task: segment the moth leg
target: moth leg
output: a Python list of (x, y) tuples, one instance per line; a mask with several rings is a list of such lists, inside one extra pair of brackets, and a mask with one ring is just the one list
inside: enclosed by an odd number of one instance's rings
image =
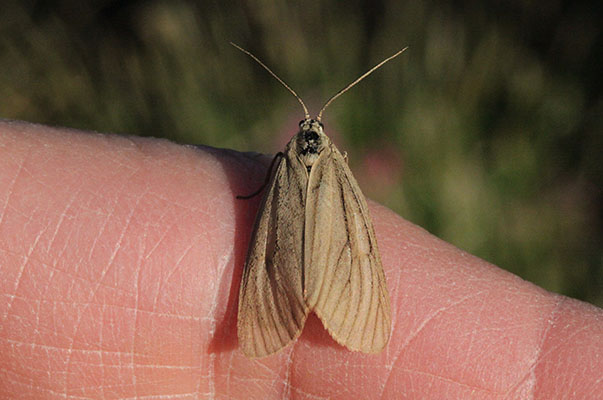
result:
[(342, 154), (344, 160), (347, 165), (348, 163), (348, 156), (346, 151), (345, 150)]
[(243, 196), (244, 195), (237, 195), (236, 198), (239, 199), (249, 199), (254, 197), (263, 191), (264, 189), (268, 184), (270, 180), (270, 178), (272, 174), (272, 170), (278, 158), (284, 157), (284, 153), (280, 152), (278, 152), (274, 157), (271, 163), (267, 173), (266, 176), (264, 183), (260, 186), (260, 188), (251, 194)]

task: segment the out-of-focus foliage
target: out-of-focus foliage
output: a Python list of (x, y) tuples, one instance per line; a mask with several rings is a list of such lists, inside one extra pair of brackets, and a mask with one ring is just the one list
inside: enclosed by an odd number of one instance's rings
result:
[(0, 117), (107, 132), (168, 137), (175, 141), (266, 152), (276, 152), (295, 131), (302, 112), (295, 99), (254, 62), (227, 44), (232, 40), (255, 53), (298, 92), (314, 112), (332, 94), (386, 56), (407, 45), (410, 49), (339, 99), (327, 111), (324, 124), (341, 149), (345, 150), (365, 192), (438, 236), (550, 290), (603, 305), (603, 195), (602, 191), (603, 105), (601, 94), (601, 5), (596, 1), (477, 2), (409, 1), (288, 2), (97, 1), (3, 2), (0, 18)]

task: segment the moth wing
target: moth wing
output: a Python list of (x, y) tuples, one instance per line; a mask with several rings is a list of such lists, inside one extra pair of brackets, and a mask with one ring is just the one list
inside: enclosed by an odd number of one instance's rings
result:
[(390, 304), (384, 274), (372, 224), (365, 198), (340, 152), (331, 144), (331, 152), (324, 151), (314, 165), (310, 174), (307, 198), (305, 241), (305, 291), (306, 303), (318, 316), (327, 330), (336, 341), (351, 350), (372, 353), (381, 351), (389, 340), (391, 321)]
[(305, 194), (307, 182), (307, 174), (304, 167), (288, 152), (281, 159), (265, 194), (258, 212), (242, 277), (239, 296), (238, 325), (238, 337), (243, 353), (249, 357), (262, 357), (277, 352), (300, 335), (308, 313), (308, 309), (303, 298), (302, 263)]

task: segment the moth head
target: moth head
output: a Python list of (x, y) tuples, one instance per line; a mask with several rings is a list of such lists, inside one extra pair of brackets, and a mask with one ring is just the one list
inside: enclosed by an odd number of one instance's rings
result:
[(299, 122), (300, 132), (303, 131), (313, 131), (320, 134), (324, 134), (324, 125), (318, 120), (313, 119), (309, 117), (305, 118)]

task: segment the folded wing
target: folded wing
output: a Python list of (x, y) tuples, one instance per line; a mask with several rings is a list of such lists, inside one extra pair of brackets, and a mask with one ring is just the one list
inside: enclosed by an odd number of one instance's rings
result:
[(261, 357), (277, 352), (300, 335), (308, 313), (308, 309), (303, 298), (302, 262), (305, 197), (307, 181), (307, 175), (304, 167), (293, 163), (300, 162), (295, 158), (291, 159), (289, 154), (285, 154), (280, 161), (262, 202), (257, 216), (240, 288), (238, 319), (238, 337), (243, 352), (249, 357)]
[(304, 284), (306, 303), (319, 317), (334, 339), (351, 350), (369, 353), (380, 352), (388, 342), (391, 322), (389, 298), (375, 236), (366, 201), (344, 158), (332, 144), (329, 152), (323, 152), (313, 167), (309, 177), (306, 210)]

